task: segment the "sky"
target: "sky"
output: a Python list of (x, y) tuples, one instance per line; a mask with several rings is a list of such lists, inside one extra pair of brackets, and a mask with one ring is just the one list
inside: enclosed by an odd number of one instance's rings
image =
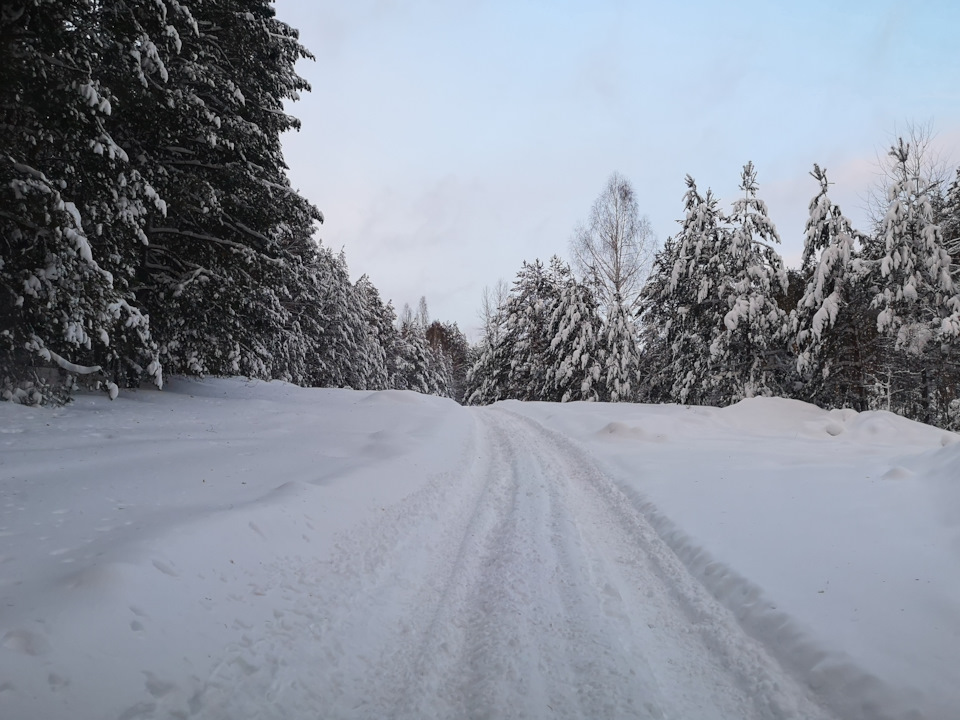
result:
[(511, 282), (524, 260), (569, 257), (570, 238), (615, 170), (630, 181), (660, 243), (678, 230), (687, 173), (704, 189), (710, 187), (727, 208), (737, 195), (742, 165), (751, 160), (757, 169), (760, 192), (779, 231), (786, 265), (799, 266), (808, 203), (818, 190), (809, 173), (815, 162), (827, 168), (833, 198), (860, 229), (868, 229), (865, 195), (878, 176), (878, 159), (911, 123), (931, 126), (938, 151), (955, 165), (960, 158), (960, 52), (960, 4), (956, 0), (756, 2), (690, 0), (683, 2), (472, 0), (276, 0), (277, 17), (300, 30), (302, 42), (316, 58), (296, 66), (313, 88), (288, 109), (302, 121), (302, 129), (283, 138), (292, 184), (322, 210), (326, 220), (317, 235), (327, 247), (344, 250), (354, 279), (365, 273), (398, 310), (425, 295), (432, 318), (456, 323), (476, 341), (481, 292), (501, 279)]

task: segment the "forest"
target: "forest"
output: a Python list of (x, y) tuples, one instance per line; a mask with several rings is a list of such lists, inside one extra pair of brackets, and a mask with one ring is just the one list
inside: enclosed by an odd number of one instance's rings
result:
[(801, 268), (788, 270), (777, 250), (780, 239), (760, 194), (753, 163), (743, 166), (739, 196), (726, 212), (710, 191), (702, 192), (688, 175), (681, 228), (657, 249), (629, 182), (615, 173), (572, 242), (574, 268), (556, 256), (545, 266), (539, 261), (524, 264), (511, 287), (485, 313), (484, 335), (468, 377), (467, 402), (483, 404), (501, 399), (621, 401), (725, 406), (755, 395), (801, 399), (829, 409), (886, 410), (945, 428), (960, 429), (960, 401), (957, 394), (960, 353), (960, 171), (931, 161), (929, 130), (916, 127), (890, 149), (875, 198), (874, 225), (868, 233), (855, 228), (831, 199), (826, 170), (814, 164), (811, 176), (820, 190), (810, 199)]
[(64, 0), (3, 2), (0, 22), (0, 397), (30, 404), (65, 403), (78, 388), (98, 388), (111, 395), (149, 382), (161, 388), (164, 376), (244, 376), (318, 387), (413, 390), (478, 405), (503, 399), (727, 405), (755, 395), (789, 396), (828, 408), (885, 409), (946, 428), (960, 429), (960, 339), (960, 170), (932, 162), (924, 132), (907, 133), (889, 149), (870, 227), (856, 229), (831, 199), (826, 170), (815, 165), (801, 268), (785, 268), (752, 162), (744, 166), (739, 195), (728, 207), (687, 176), (680, 228), (658, 247), (628, 179), (614, 173), (570, 245), (571, 258), (524, 262), (513, 283), (488, 290), (482, 300), (483, 335), (473, 347), (456, 324), (431, 319), (425, 302), (396, 311), (366, 276), (352, 281), (345, 256), (316, 240), (323, 213), (290, 185), (280, 138), (300, 125), (285, 107), (311, 88), (294, 67), (309, 55), (296, 30), (278, 19), (270, 0)]

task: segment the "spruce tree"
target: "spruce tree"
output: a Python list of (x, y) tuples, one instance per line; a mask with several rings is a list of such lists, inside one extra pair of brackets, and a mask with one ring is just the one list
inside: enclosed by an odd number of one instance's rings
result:
[(639, 318), (643, 373), (638, 386), (639, 399), (644, 402), (655, 403), (674, 402), (675, 369), (673, 355), (673, 345), (678, 340), (680, 329), (680, 308), (679, 299), (685, 295), (681, 287), (674, 292), (670, 290), (678, 257), (678, 247), (673, 237), (668, 237), (663, 246), (655, 255), (650, 274), (641, 294), (639, 309)]
[(546, 334), (551, 338), (546, 365), (546, 385), (541, 399), (561, 402), (598, 400), (602, 369), (599, 351), (600, 318), (596, 294), (588, 284), (579, 282), (570, 276), (563, 285), (550, 318)]
[(802, 398), (826, 407), (851, 407), (858, 410), (867, 409), (867, 389), (872, 362), (874, 333), (870, 327), (868, 301), (859, 280), (862, 273), (859, 246), (865, 239), (830, 199), (826, 171), (815, 164), (811, 175), (820, 185), (819, 193), (810, 201), (801, 271), (806, 286), (792, 318), (798, 352), (797, 368), (804, 383)]
[[(6, 398), (38, 402), (55, 395), (63, 399), (78, 374), (99, 378), (114, 394), (118, 384), (145, 373), (159, 385), (162, 377), (148, 322), (131, 291), (135, 255), (147, 214), (163, 211), (163, 201), (136, 168), (135, 160), (119, 143), (112, 129), (119, 109), (117, 89), (139, 81), (129, 73), (112, 78), (105, 70), (110, 52), (118, 45), (134, 43), (136, 33), (103, 21), (112, 3), (75, 0), (54, 3), (26, 0), (0, 12), (0, 267), (0, 390)], [(154, 3), (144, 12), (160, 17), (167, 7)], [(139, 34), (142, 45), (154, 47), (151, 37)]]
[(395, 314), (391, 306), (382, 302), (379, 292), (365, 274), (353, 286), (360, 304), (363, 324), (363, 335), (359, 355), (356, 359), (363, 363), (363, 381), (357, 384), (358, 389), (381, 390), (389, 387), (388, 349), (393, 345)]
[[(166, 64), (162, 77), (130, 92), (126, 102), (139, 108), (145, 120), (127, 128), (121, 139), (166, 202), (166, 213), (150, 216), (136, 293), (150, 314), (167, 371), (195, 374), (242, 374), (270, 378), (291, 363), (282, 353), (291, 345), (284, 331), (292, 327), (287, 308), (302, 292), (298, 262), (309, 266), (317, 261), (304, 241), (321, 214), (290, 187), (280, 145), (280, 133), (298, 128), (298, 121), (284, 111), (283, 103), (309, 87), (293, 70), (297, 59), (310, 56), (298, 42), (296, 31), (276, 19), (268, 0), (211, 0), (193, 3), (191, 16), (167, 16), (177, 31), (178, 52)], [(143, 66), (150, 59), (140, 50), (127, 54)]]
[(474, 359), (465, 376), (465, 405), (487, 405), (508, 397), (508, 382), (511, 369), (509, 360), (506, 324), (506, 307), (496, 307), (484, 327), (484, 333), (474, 353)]
[[(911, 160), (911, 146), (901, 139), (890, 151), (894, 181), (888, 189), (888, 209), (879, 229), (882, 254), (877, 265), (879, 273), (878, 290), (873, 302), (878, 311), (877, 329), (893, 341), (893, 349), (915, 377), (907, 382), (917, 389), (901, 401), (904, 413), (925, 422), (934, 422), (942, 404), (948, 401), (937, 389), (937, 367), (942, 364), (940, 335), (952, 336), (953, 299), (957, 292), (952, 276), (952, 260), (945, 246), (940, 227), (935, 220), (930, 183), (920, 176)], [(888, 388), (888, 398), (894, 389)]]
[(548, 351), (553, 338), (549, 334), (549, 321), (558, 300), (561, 287), (569, 276), (569, 269), (555, 255), (546, 269), (538, 259), (532, 263), (524, 263), (518, 274), (505, 308), (505, 339), (509, 365), (507, 380), (507, 397), (523, 400), (538, 400), (545, 394), (547, 386), (547, 365)]
[(780, 393), (788, 319), (785, 312), (777, 305), (776, 296), (787, 292), (787, 280), (782, 260), (773, 245), (781, 243), (775, 227), (768, 216), (766, 205), (757, 195), (756, 170), (751, 162), (743, 167), (740, 187), (744, 195), (735, 201), (728, 220), (730, 224), (729, 241), (721, 245), (720, 265), (726, 271), (718, 290), (728, 311), (722, 316), (726, 331), (716, 335), (711, 344), (711, 361), (715, 368), (712, 379), (720, 404), (726, 404), (747, 397)]
[(639, 356), (637, 345), (637, 329), (634, 320), (622, 303), (614, 302), (610, 310), (604, 318), (600, 332), (601, 360), (602, 367), (600, 377), (603, 400), (611, 402), (630, 402), (635, 400), (638, 392)]
[(675, 402), (694, 404), (709, 404), (716, 401), (710, 381), (714, 368), (711, 355), (711, 344), (722, 330), (722, 318), (726, 311), (720, 292), (725, 270), (721, 264), (722, 247), (729, 242), (723, 216), (711, 191), (701, 196), (692, 177), (686, 176), (687, 191), (684, 196), (685, 210), (680, 231), (674, 241), (673, 264), (659, 289), (660, 299), (675, 308), (667, 368), (670, 399)]

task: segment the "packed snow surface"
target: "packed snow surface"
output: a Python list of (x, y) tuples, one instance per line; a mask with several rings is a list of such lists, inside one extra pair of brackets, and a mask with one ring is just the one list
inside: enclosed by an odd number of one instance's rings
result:
[(9, 720), (196, 718), (454, 718), (955, 719), (960, 707), (960, 447), (957, 436), (884, 413), (827, 412), (799, 402), (758, 398), (727, 408), (502, 402), (488, 408), (469, 408), (412, 393), (315, 390), (237, 380), (172, 381), (166, 391), (123, 392), (116, 401), (85, 395), (63, 409), (35, 409), (0, 402), (0, 719)]

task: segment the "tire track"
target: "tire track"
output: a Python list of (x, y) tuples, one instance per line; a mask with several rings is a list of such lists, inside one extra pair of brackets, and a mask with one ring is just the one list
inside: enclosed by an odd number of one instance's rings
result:
[(690, 574), (631, 502), (568, 439), (548, 431), (534, 421), (497, 408), (475, 409), (476, 427), (459, 472), (433, 479), (420, 491), (344, 535), (322, 560), (284, 562), (269, 570), (267, 587), (257, 589), (273, 603), (275, 622), (268, 627), (250, 628), (194, 693), (186, 709), (157, 705), (183, 717), (239, 717), (256, 707), (258, 717), (389, 718), (612, 718), (722, 720), (831, 720), (807, 690), (797, 686)]

